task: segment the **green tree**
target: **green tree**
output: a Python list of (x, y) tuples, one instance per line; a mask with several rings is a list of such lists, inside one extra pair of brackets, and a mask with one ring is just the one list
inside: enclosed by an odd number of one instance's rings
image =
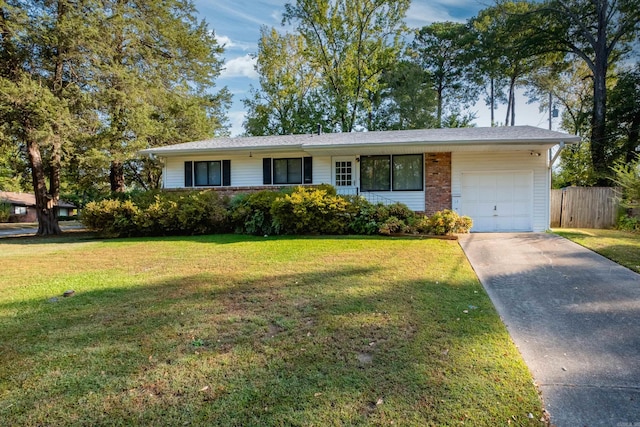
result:
[(593, 103), (590, 138), (591, 158), (596, 173), (601, 176), (600, 183), (604, 184), (613, 160), (606, 155), (610, 141), (607, 134), (607, 79), (610, 69), (624, 54), (629, 52), (633, 43), (637, 43), (640, 26), (640, 0), (619, 0), (615, 1), (605, 0), (547, 0), (539, 11), (543, 18), (533, 27), (539, 37), (545, 38), (541, 42), (550, 49), (574, 55), (584, 61), (591, 71), (593, 78)]
[(608, 122), (608, 134), (617, 142), (613, 155), (617, 157), (625, 163), (632, 163), (640, 152), (640, 63), (636, 63), (634, 68), (628, 70), (621, 73), (617, 76), (617, 82), (610, 92), (610, 118)]
[(297, 0), (295, 4), (289, 3), (285, 5), (284, 22), (293, 24), (305, 40), (307, 47), (306, 53), (312, 65), (321, 77), (330, 108), (328, 112), (329, 120), (338, 124), (342, 132), (349, 132), (353, 130), (362, 111), (370, 110), (370, 101), (369, 94), (378, 92), (381, 84), (380, 80), (383, 72), (396, 62), (401, 48), (401, 37), (405, 27), (403, 21), (411, 0)]
[(614, 173), (613, 181), (622, 188), (623, 194), (623, 206), (629, 208), (640, 208), (640, 158), (637, 158), (633, 161), (628, 163), (624, 162), (617, 162), (612, 169)]
[(193, 3), (189, 0), (104, 0), (98, 23), (101, 36), (95, 54), (100, 59), (95, 68), (94, 93), (102, 125), (98, 133), (99, 148), (94, 153), (100, 153), (110, 162), (109, 175), (111, 191), (125, 191), (125, 164), (141, 149), (153, 143), (181, 142), (162, 138), (158, 135), (166, 134), (167, 124), (163, 119), (172, 113), (171, 109), (160, 111), (169, 104), (165, 100), (183, 97), (189, 105), (194, 101), (204, 111), (214, 112), (191, 121), (190, 125), (198, 127), (190, 133), (210, 138), (217, 132), (226, 133), (225, 122), (221, 118), (221, 106), (229, 102), (229, 94), (225, 89), (213, 96), (207, 94), (214, 86), (214, 81), (221, 71), (222, 63), (219, 57), (223, 51), (205, 22), (197, 20)]
[(477, 98), (479, 87), (474, 76), (473, 58), (471, 49), (476, 40), (469, 26), (461, 23), (447, 22), (437, 22), (417, 30), (412, 45), (412, 49), (416, 62), (429, 72), (432, 83), (432, 87), (436, 94), (436, 122), (438, 127), (443, 127), (447, 114), (459, 116), (461, 110), (471, 105)]
[(257, 61), (255, 68), (259, 76), (260, 89), (251, 88), (250, 96), (242, 101), (247, 109), (247, 116), (244, 126), (247, 135), (279, 135), (314, 132), (318, 123), (327, 126), (327, 121), (323, 117), (324, 111), (321, 90), (321, 81), (318, 74), (306, 56), (307, 46), (303, 36), (296, 34), (280, 34), (273, 28), (263, 27), (258, 45)]
[(2, 119), (1, 137), (4, 143), (14, 147), (24, 144), (36, 201), (36, 210), (39, 224), (38, 235), (57, 234), (61, 232), (57, 221), (55, 208), (59, 198), (62, 155), (75, 131), (77, 123), (75, 112), (82, 104), (80, 86), (83, 82), (81, 77), (87, 63), (85, 54), (86, 42), (95, 31), (83, 21), (83, 5), (64, 0), (52, 1), (25, 1), (15, 0), (0, 3), (0, 56), (3, 60), (0, 66), (0, 115)]
[(436, 96), (431, 84), (431, 80), (428, 72), (423, 70), (421, 66), (411, 61), (405, 60), (397, 63), (392, 67), (384, 72), (381, 81), (382, 85), (378, 93), (370, 93), (371, 107), (367, 121), (367, 129), (372, 130), (394, 130), (432, 128), (438, 126), (435, 118), (436, 106)]

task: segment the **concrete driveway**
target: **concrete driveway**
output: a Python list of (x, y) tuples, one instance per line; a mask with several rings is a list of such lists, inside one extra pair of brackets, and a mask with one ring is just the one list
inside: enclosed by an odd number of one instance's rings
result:
[(544, 399), (545, 407), (550, 414), (552, 424), (561, 427), (599, 426), (616, 427), (640, 426), (640, 275), (570, 241), (555, 235), (540, 233), (469, 234), (460, 238), (460, 244), (498, 311), (531, 371)]

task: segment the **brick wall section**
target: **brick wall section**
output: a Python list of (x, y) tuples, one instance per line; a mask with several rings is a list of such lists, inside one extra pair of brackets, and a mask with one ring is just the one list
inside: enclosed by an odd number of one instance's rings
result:
[(443, 153), (425, 153), (424, 157), (425, 161), (425, 213), (429, 215), (444, 209), (451, 209), (452, 205), (451, 196), (451, 152), (445, 152)]

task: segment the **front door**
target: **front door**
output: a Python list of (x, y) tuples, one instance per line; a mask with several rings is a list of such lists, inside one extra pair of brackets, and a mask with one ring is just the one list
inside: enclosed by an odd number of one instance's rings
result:
[(357, 181), (356, 164), (355, 157), (332, 157), (332, 176), (333, 184), (336, 188), (338, 194), (349, 195), (349, 194), (356, 195), (358, 186)]

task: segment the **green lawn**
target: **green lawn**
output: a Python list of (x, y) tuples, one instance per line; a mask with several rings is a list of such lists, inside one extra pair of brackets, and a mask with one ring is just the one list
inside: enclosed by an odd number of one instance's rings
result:
[(636, 272), (640, 273), (640, 234), (617, 230), (583, 229), (554, 229), (553, 232), (571, 240), (612, 260)]
[[(83, 236), (49, 239), (0, 239), (0, 425), (140, 425), (309, 426), (343, 425), (450, 426), (541, 425), (542, 407), (532, 378), (456, 241), (377, 238), (265, 238), (226, 235), (178, 238), (87, 240)], [(60, 296), (67, 288), (76, 292), (67, 299)]]

